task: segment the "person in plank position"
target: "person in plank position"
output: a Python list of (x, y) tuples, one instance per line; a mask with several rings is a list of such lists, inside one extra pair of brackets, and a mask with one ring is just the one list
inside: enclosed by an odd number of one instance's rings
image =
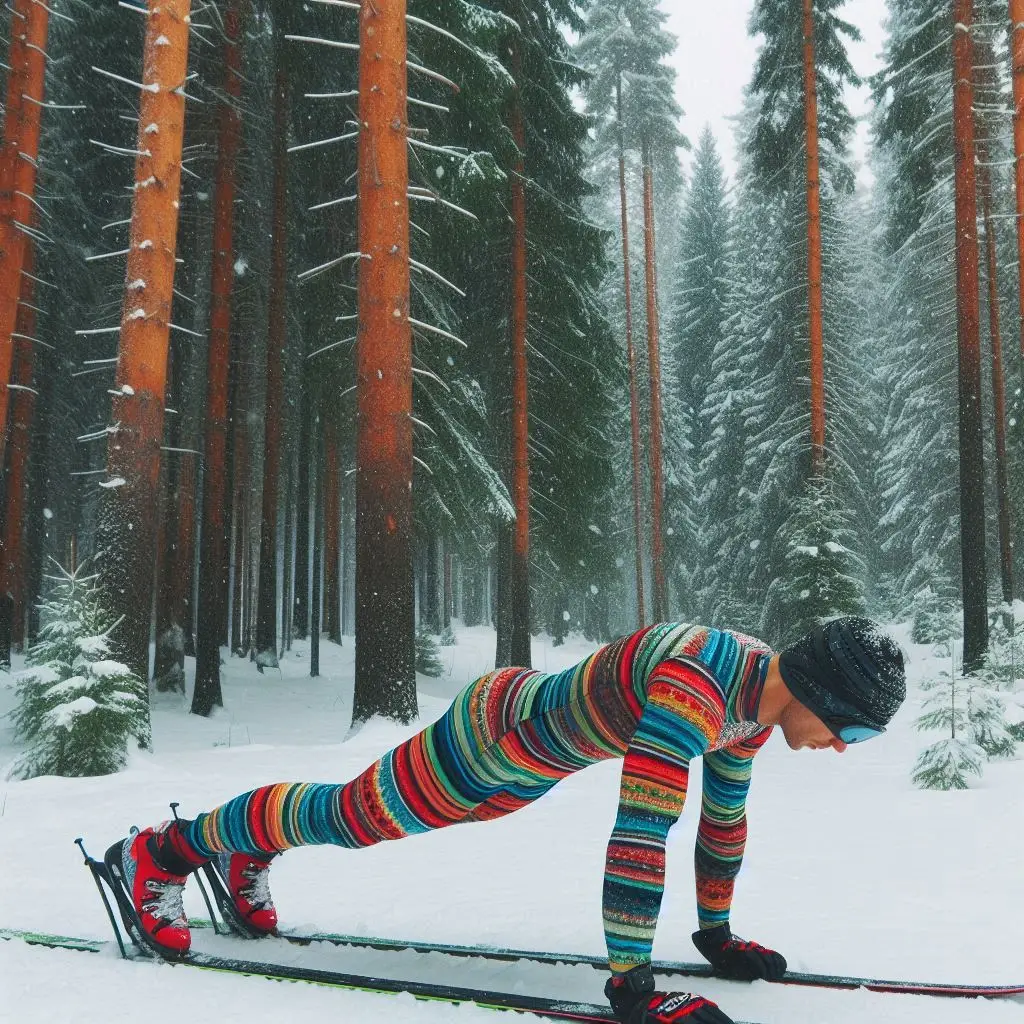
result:
[(603, 759), (623, 758), (618, 816), (608, 845), (603, 890), (603, 916), (611, 973), (605, 993), (624, 1024), (730, 1024), (715, 1004), (694, 994), (657, 992), (649, 961), (664, 887), (666, 836), (684, 808), (690, 760), (703, 756), (703, 790), (695, 856), (698, 927), (692, 941), (718, 974), (729, 978), (778, 980), (787, 968), (781, 954), (731, 934), (730, 910), (747, 834), (745, 806), (754, 758), (777, 724), (790, 748), (844, 751), (849, 745), (881, 734), (906, 696), (901, 650), (868, 619), (849, 617), (832, 620), (777, 654), (760, 641), (729, 630), (682, 623), (657, 624), (625, 636), (558, 674), (508, 667), (485, 675), (462, 690), (442, 717), (345, 784), (283, 783), (258, 788), (190, 821), (178, 820), (136, 832), (110, 849), (149, 941), (170, 959), (187, 953), (191, 939), (181, 902), (186, 876), (216, 858), (237, 912), (254, 934), (272, 934), (278, 921), (267, 881), (272, 857), (294, 847), (324, 844), (356, 849), (458, 823), (487, 821), (510, 813), (541, 797), (563, 778)]

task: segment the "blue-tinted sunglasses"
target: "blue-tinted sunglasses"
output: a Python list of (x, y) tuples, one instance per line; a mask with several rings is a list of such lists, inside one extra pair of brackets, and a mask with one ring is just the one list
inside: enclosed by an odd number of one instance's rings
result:
[(860, 723), (848, 721), (842, 721), (831, 719), (825, 723), (842, 742), (849, 744), (859, 743), (876, 737), (885, 732), (884, 728), (871, 727)]

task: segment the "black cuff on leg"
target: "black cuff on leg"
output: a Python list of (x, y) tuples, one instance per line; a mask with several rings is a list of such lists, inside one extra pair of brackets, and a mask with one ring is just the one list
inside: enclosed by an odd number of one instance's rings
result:
[(713, 928), (707, 929), (700, 929), (692, 934), (692, 940), (696, 948), (711, 963), (715, 962), (716, 954), (720, 953), (723, 947), (732, 937), (730, 925), (726, 922)]
[(648, 963), (633, 968), (626, 973), (609, 978), (605, 987), (605, 993), (617, 1017), (624, 1021), (628, 1019), (638, 1003), (645, 1002), (655, 989), (655, 982), (652, 970)]
[(170, 825), (164, 833), (157, 833), (148, 841), (152, 844), (150, 851), (156, 863), (169, 873), (184, 877), (196, 871), (202, 865), (186, 859), (177, 850), (170, 830), (176, 830), (180, 833), (181, 829), (190, 825), (191, 821), (180, 819)]

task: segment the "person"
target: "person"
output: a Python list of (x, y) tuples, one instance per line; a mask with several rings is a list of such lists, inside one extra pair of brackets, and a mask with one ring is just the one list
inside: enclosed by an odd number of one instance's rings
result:
[(666, 835), (685, 807), (690, 760), (703, 756), (703, 791), (695, 854), (697, 924), (692, 941), (718, 974), (736, 979), (779, 979), (787, 968), (782, 954), (731, 934), (730, 910), (747, 834), (745, 806), (755, 756), (778, 725), (790, 748), (845, 751), (848, 745), (880, 735), (906, 696), (901, 650), (867, 618), (846, 617), (829, 621), (778, 654), (756, 639), (725, 629), (682, 623), (655, 624), (625, 636), (558, 674), (511, 667), (489, 673), (464, 688), (441, 718), (389, 752), (347, 784), (283, 783), (256, 788), (207, 813), (136, 832), (111, 847), (147, 937), (171, 958), (186, 953), (191, 939), (181, 903), (186, 876), (217, 857), (236, 909), (256, 933), (271, 933), (278, 923), (267, 880), (272, 857), (294, 847), (325, 844), (355, 849), (458, 823), (480, 822), (507, 815), (542, 797), (563, 778), (600, 760), (623, 758), (618, 812), (607, 850), (603, 890), (603, 917), (611, 974), (605, 993), (624, 1024), (730, 1024), (717, 1005), (697, 995), (657, 991), (649, 962), (664, 887)]

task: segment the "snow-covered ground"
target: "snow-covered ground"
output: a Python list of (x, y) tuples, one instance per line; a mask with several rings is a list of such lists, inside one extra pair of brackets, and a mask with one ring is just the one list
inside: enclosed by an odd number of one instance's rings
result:
[[(924, 648), (911, 648), (902, 629), (898, 637), (912, 653), (910, 698), (885, 737), (845, 752), (791, 752), (777, 735), (758, 757), (749, 805), (750, 838), (732, 915), (735, 931), (783, 951), (792, 968), (939, 981), (1024, 982), (1024, 760), (990, 764), (968, 792), (926, 793), (912, 787), (909, 773), (922, 739), (912, 728), (921, 700), (915, 683), (929, 667)], [(421, 722), (407, 729), (376, 721), (349, 738), (353, 649), (323, 645), (324, 676), (309, 680), (304, 647), (287, 656), (280, 671), (258, 675), (252, 665), (230, 658), (225, 671), (225, 707), (208, 720), (188, 716), (180, 696), (159, 696), (153, 714), (153, 754), (134, 753), (127, 771), (104, 778), (0, 781), (0, 926), (107, 938), (108, 924), (73, 840), (80, 835), (95, 856), (128, 830), (167, 818), (171, 799), (187, 817), (257, 785), (284, 780), (343, 781), (355, 775), (382, 752), (443, 712), (453, 694), (492, 665), (493, 632), (459, 629), (459, 646), (441, 650), (448, 671), (440, 680), (420, 679)], [(272, 869), (272, 887), (283, 927), (599, 953), (603, 951), (600, 903), (605, 847), (615, 813), (619, 762), (606, 762), (566, 780), (541, 801), (503, 820), (457, 827), (361, 851), (313, 848), (290, 851)], [(176, 969), (0, 942), (0, 1022), (116, 1024), (154, 1015), (205, 1021), (378, 1021), (388, 1014), (421, 1024), (454, 1019), (494, 1023), (493, 1011)], [(793, 990), (777, 986), (706, 982), (699, 989), (736, 1018), (772, 1024), (1004, 1024), (1024, 1022), (1022, 1003)], [(196, 947), (348, 970), (509, 989), (600, 1002), (604, 975), (588, 968), (473, 964), (447, 957), (292, 947), (273, 939), (256, 946), (196, 932)], [(694, 923), (692, 853), (699, 801), (694, 799), (671, 836), (668, 884), (654, 954), (660, 958), (697, 959), (689, 939)], [(573, 637), (562, 648), (535, 641), (534, 666), (555, 671), (591, 651), (591, 645)], [(0, 767), (15, 754), (7, 721), (0, 719)], [(197, 891), (187, 891), (186, 909), (205, 916)], [(13, 704), (13, 691), (0, 682), (0, 715)], [(694, 768), (692, 793), (699, 793), (699, 763)]]

